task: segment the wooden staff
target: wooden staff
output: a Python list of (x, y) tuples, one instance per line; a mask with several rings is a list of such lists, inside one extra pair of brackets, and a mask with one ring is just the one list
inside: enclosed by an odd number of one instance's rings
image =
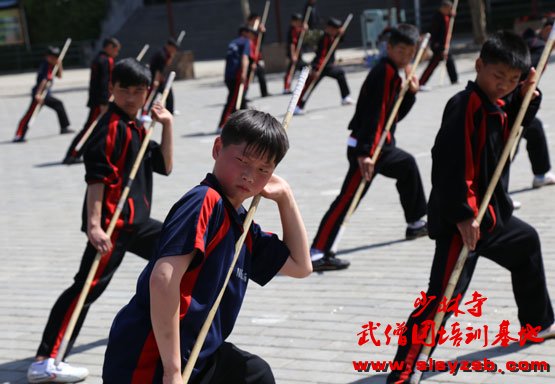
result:
[[(67, 326), (55, 360), (55, 365), (58, 365), (62, 360), (65, 354), (67, 347), (75, 326), (83, 307), (86, 298), (88, 294), (94, 277), (97, 271), (102, 256), (101, 252), (97, 252), (89, 271), (84, 285)], [(116, 225), (118, 219), (124, 207), (136, 174), (142, 162), (143, 157), (149, 145), (150, 139), (156, 122), (152, 120), (144, 138), (132, 168), (128, 178), (127, 184), (122, 192), (115, 211), (106, 231), (107, 236), (111, 237)], [(161, 98), (161, 103), (164, 104), (170, 88), (175, 76), (175, 72), (171, 72)]]
[[(372, 157), (372, 162), (376, 164), (386, 139), (397, 116), (398, 111), (406, 93), (408, 91), (410, 82), (421, 60), (430, 38), (430, 34), (428, 32), (424, 37), (422, 41), (418, 52), (409, 74), (402, 85), (399, 95), (390, 113), (383, 132)], [(341, 225), (333, 244), (332, 243), (331, 251), (335, 253), (337, 250), (338, 245), (349, 220), (360, 200), (363, 191), (367, 182), (362, 175), (361, 181), (357, 189)]]
[[(448, 55), (450, 47), (450, 45), (452, 37), (452, 30), (453, 32), (455, 18), (458, 5), (458, 0), (454, 0), (452, 9), (452, 13), (454, 13), (454, 15), (450, 18), (449, 23), (448, 29), (446, 37), (445, 54)], [(441, 66), (440, 79), (440, 83), (441, 87), (444, 83), (446, 70), (446, 65)], [(447, 61), (447, 57), (446, 56), (445, 61)]]
[[(477, 216), (475, 220), (480, 225), (501, 175), (517, 138), (517, 135), (531, 100), (546, 64), (555, 40), (555, 30), (551, 32), (545, 46), (533, 79), (533, 82), (525, 95), (518, 113), (511, 130), (510, 135), (502, 153), (481, 203)], [(449, 302), (451, 299), (469, 254), (469, 248), (465, 244), (459, 255), (447, 285), (442, 302)], [(427, 360), (431, 351), (432, 339), (432, 333), (428, 333), (426, 341), (418, 357), (419, 362)], [(439, 311), (435, 313), (434, 322), (434, 333), (436, 336), (445, 316), (445, 312)], [(419, 384), (423, 371), (416, 371), (411, 378), (411, 384)]]
[[(100, 113), (96, 118), (89, 126), (81, 138), (76, 145), (74, 149), (74, 153), (79, 153), (83, 146), (87, 141), (99, 121), (104, 115), (104, 113)], [(139, 61), (141, 61), (148, 49), (150, 45), (145, 44), (139, 53), (136, 58)], [(108, 102), (113, 102), (115, 96), (111, 95)]]
[[(185, 384), (187, 384), (210, 327), (215, 316), (222, 298), (224, 294), (236, 263), (253, 220), (254, 215), (262, 196), (259, 194), (254, 197), (247, 213), (243, 226), (243, 231), (235, 246), (235, 253), (222, 287), (200, 331), (189, 357), (182, 376)], [(287, 129), (297, 103), (309, 73), (309, 68), (305, 67), (301, 73), (297, 82), (295, 90), (292, 96), (286, 113), (282, 123), (284, 129)]]
[[(260, 32), (258, 35), (257, 44), (254, 52), (255, 54), (254, 58), (255, 56), (254, 65), (258, 65), (258, 63), (259, 59), (258, 59), (261, 47), (262, 38), (264, 33)], [(266, 1), (265, 6), (262, 17), (261, 22), (262, 25), (265, 25), (267, 18), (269, 10), (270, 5), (270, 1)], [(255, 67), (251, 72), (246, 86), (248, 89), (248, 85), (253, 81), (256, 68), (256, 66)], [(254, 29), (257, 30), (259, 26), (255, 26)]]
[(35, 108), (31, 117), (27, 125), (29, 129), (34, 122), (43, 105), (45, 97), (46, 97), (48, 92), (52, 85), (53, 80), (56, 75), (63, 60), (72, 41), (72, 38), (67, 38), (65, 43), (59, 56), (57, 62), (54, 67), (52, 71), (52, 80), (48, 80), (44, 88), (40, 94), (40, 100), (39, 105)]
[(301, 54), (301, 51), (304, 38), (306, 31), (304, 27), (308, 22), (312, 9), (312, 7), (308, 5), (303, 22), (303, 28), (299, 36), (296, 49), (295, 51), (295, 55), (297, 58), (296, 60), (292, 60), (292, 64), (286, 78), (288, 79), (293, 77), (296, 67), (298, 61)]
[[(312, 75), (312, 80), (309, 85), (302, 99), (303, 103), (307, 101), (310, 95), (327, 64), (327, 63), (331, 57), (339, 43), (341, 35), (335, 37), (330, 49), (326, 55), (322, 64), (313, 77)], [(347, 17), (341, 28), (343, 29), (342, 35), (344, 34), (353, 16), (352, 12)]]

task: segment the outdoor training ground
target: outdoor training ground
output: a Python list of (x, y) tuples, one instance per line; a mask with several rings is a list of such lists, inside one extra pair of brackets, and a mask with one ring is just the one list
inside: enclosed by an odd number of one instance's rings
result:
[[(378, 176), (350, 223), (340, 246), (340, 256), (352, 262), (348, 270), (312, 275), (302, 281), (278, 276), (263, 289), (252, 283), (230, 341), (266, 359), (273, 368), (278, 383), (385, 383), (385, 373), (354, 371), (353, 361), (388, 361), (394, 357), (398, 338), (385, 345), (385, 326), (406, 321), (416, 299), (426, 288), (435, 244), (427, 238), (404, 242), (405, 223), (393, 180)], [(0, 383), (26, 383), (25, 372), (35, 353), (49, 312), (58, 295), (71, 284), (87, 240), (79, 230), (85, 185), (83, 165), (59, 166), (73, 135), (61, 136), (54, 112), (45, 108), (27, 134), (26, 144), (11, 144), (17, 124), (29, 104), (36, 73), (0, 76), (0, 158), (1, 176), (0, 199)], [(334, 79), (322, 80), (306, 107), (307, 115), (293, 118), (289, 128), (291, 149), (276, 171), (292, 185), (311, 240), (322, 217), (339, 190), (347, 168), (346, 153), (347, 126), (355, 106), (340, 106), (339, 90)], [(508, 372), (507, 361), (542, 361), (555, 365), (555, 340), (519, 347), (517, 342), (505, 347), (491, 345), (503, 320), (509, 320), (511, 336), (516, 336), (519, 329), (509, 272), (483, 258), (478, 266), (464, 303), (477, 291), (487, 298), (480, 318), (467, 314), (451, 319), (446, 328), (458, 320), (461, 329), (489, 327), (488, 346), (481, 340), (455, 347), (450, 340), (433, 354), (434, 360), (493, 360), (505, 373), (425, 373), (424, 384), (449, 383), (498, 384), (555, 384), (555, 372)], [(174, 87), (177, 114), (174, 127), (175, 146), (174, 171), (169, 177), (155, 177), (152, 216), (162, 221), (174, 202), (205, 177), (212, 167), (211, 147), (227, 90), (223, 83), (223, 61), (195, 64), (196, 80), (177, 82)], [(439, 68), (429, 82), (435, 90), (419, 94), (413, 110), (397, 127), (397, 145), (416, 156), (428, 195), (430, 188), (431, 150), (446, 101), (474, 77), (475, 52), (456, 57), (461, 84), (438, 87)], [(103, 357), (112, 318), (134, 293), (136, 279), (146, 262), (129, 253), (105, 293), (92, 307), (68, 362), (90, 368), (89, 384), (100, 384)], [(523, 207), (515, 214), (534, 226), (540, 234), (550, 293), (555, 299), (555, 186), (532, 191), (530, 164), (523, 144), (512, 168), (510, 190)], [(80, 129), (88, 111), (86, 105), (89, 69), (67, 70), (63, 79), (55, 82), (54, 94), (63, 100), (74, 129)], [(539, 117), (544, 121), (552, 157), (555, 161), (555, 69), (552, 63), (541, 82), (544, 98)], [(250, 87), (251, 106), (272, 113), (281, 121), (290, 98), (282, 95), (282, 75), (268, 75), (270, 92), (277, 96), (259, 99), (258, 83)], [(263, 201), (255, 218), (266, 230), (280, 232), (278, 213), (274, 203)], [(356, 100), (367, 70), (359, 64), (345, 66), (352, 95)], [(359, 334), (368, 322), (381, 323), (375, 336), (382, 341), (379, 347), (370, 342), (359, 347)], [(337, 57), (362, 58), (361, 50), (340, 51)]]

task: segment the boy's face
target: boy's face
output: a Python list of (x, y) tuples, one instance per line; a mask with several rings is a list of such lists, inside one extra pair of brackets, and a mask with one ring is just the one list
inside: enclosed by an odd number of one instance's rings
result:
[(134, 118), (145, 103), (148, 91), (148, 87), (145, 85), (122, 87), (118, 81), (116, 84), (110, 87), (110, 89), (114, 97), (115, 104), (120, 108), (130, 117)]
[(520, 69), (511, 67), (504, 63), (488, 64), (484, 63), (479, 57), (476, 62), (476, 70), (477, 74), (476, 83), (488, 97), (490, 101), (494, 102), (510, 93), (515, 89), (519, 82), (522, 72)]
[(48, 54), (46, 57), (47, 62), (51, 65), (55, 65), (57, 63), (58, 59), (58, 57), (53, 55)]
[(118, 56), (119, 52), (121, 47), (118, 45), (114, 45), (108, 44), (105, 49), (105, 51), (110, 57), (114, 58)]
[(224, 147), (220, 136), (214, 141), (213, 152), (213, 158), (215, 159), (214, 174), (223, 188), (224, 193), (235, 208), (239, 208), (243, 202), (245, 200), (260, 193), (269, 180), (272, 175), (276, 165), (273, 161), (268, 161), (265, 156), (261, 157), (253, 154), (245, 153), (246, 143), (236, 145), (232, 144)]
[(414, 56), (416, 51), (416, 46), (403, 43), (399, 43), (394, 46), (388, 43), (387, 46), (387, 52), (388, 56), (395, 64), (399, 69), (405, 68), (410, 63)]
[(339, 33), (339, 28), (334, 27), (329, 25), (327, 25), (326, 28), (326, 32), (332, 36), (333, 37), (337, 36)]
[(302, 25), (302, 20), (300, 20), (294, 19), (296, 20), (291, 20), (291, 25), (294, 27), (301, 27)]

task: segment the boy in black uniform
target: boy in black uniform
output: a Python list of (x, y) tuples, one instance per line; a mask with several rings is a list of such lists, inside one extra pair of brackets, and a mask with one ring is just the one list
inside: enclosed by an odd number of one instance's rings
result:
[[(324, 34), (319, 41), (315, 57), (312, 63), (313, 75), (321, 68), (328, 53), (335, 39), (340, 39), (344, 32), (341, 21), (334, 18), (330, 18), (325, 29)], [(343, 69), (334, 65), (335, 59), (335, 51), (334, 51), (322, 71), (313, 89), (315, 88), (322, 78), (326, 76), (331, 77), (337, 80), (340, 89), (342, 105), (352, 105), (354, 102), (350, 96), (350, 91), (346, 80), (345, 73)], [(294, 112), (295, 116), (304, 114), (304, 107), (308, 99), (303, 101), (303, 97), (310, 84), (315, 80), (312, 74), (307, 80), (304, 87)]]
[[(61, 78), (63, 70), (62, 64), (58, 59), (60, 52), (59, 48), (50, 46), (48, 48), (43, 61), (39, 65), (36, 84), (32, 90), (32, 101), (27, 111), (20, 121), (12, 142), (24, 142), (27, 131), (29, 122), (36, 108), (40, 108), (43, 104), (54, 110), (57, 114), (60, 126), (60, 133), (65, 134), (74, 132), (69, 127), (70, 124), (62, 101), (52, 96), (50, 90), (53, 81), (52, 72), (56, 64), (58, 64), (58, 69), (55, 77)], [(46, 96), (42, 100), (41, 95), (48, 86)]]
[[(407, 335), (413, 335), (413, 327), (418, 326), (418, 337), (426, 338), (425, 329), (419, 327), (424, 321), (433, 319), (456, 261), (464, 244), (471, 250), (452, 297), (465, 294), (479, 255), (486, 257), (510, 271), (521, 326), (541, 327), (538, 337), (555, 337), (554, 316), (546, 284), (539, 237), (534, 228), (512, 215), (513, 207), (507, 191), (509, 164), (505, 167), (500, 181), (496, 187), (486, 214), (480, 226), (475, 220), (481, 201), (494, 172), (527, 88), (531, 86), (533, 71), (521, 87), (517, 87), (522, 72), (529, 71), (530, 57), (525, 42), (514, 33), (502, 32), (491, 36), (483, 46), (476, 64), (476, 81), (468, 83), (467, 87), (449, 100), (445, 108), (441, 126), (432, 149), (432, 189), (428, 206), (429, 234), (437, 243), (426, 297), (435, 297), (434, 301), (424, 309), (418, 307), (407, 320)], [(407, 345), (398, 347), (395, 361), (404, 361), (404, 369), (391, 371), (387, 383), (408, 384), (423, 345), (412, 341), (412, 337), (407, 337)], [(533, 118), (540, 104), (540, 97), (536, 97), (530, 104), (524, 120), (525, 124)], [(451, 312), (447, 312), (442, 325), (446, 322)]]
[[(376, 164), (373, 164), (371, 158), (382, 135), (389, 115), (401, 88), (402, 80), (398, 74), (399, 69), (407, 69), (416, 51), (419, 34), (417, 28), (411, 25), (401, 24), (391, 31), (387, 48), (387, 57), (381, 59), (370, 72), (362, 86), (355, 113), (348, 127), (352, 132), (348, 140), (347, 156), (349, 163), (349, 169), (339, 195), (334, 201), (323, 218), (312, 244), (311, 251), (314, 271), (319, 271), (343, 269), (349, 267), (349, 262), (335, 257), (330, 251), (359, 184), (363, 178), (367, 181), (361, 199), (367, 191), (376, 173), (398, 180), (396, 184), (407, 223), (406, 238), (411, 239), (426, 235), (426, 222), (420, 219), (426, 214), (426, 201), (420, 175), (415, 159), (408, 153), (395, 146), (395, 122), (392, 127)], [(415, 95), (418, 89), (418, 80), (413, 77), (410, 81), (410, 86), (400, 106), (397, 120), (404, 118), (415, 102)]]
[(101, 119), (91, 137), (84, 154), (86, 172), (85, 179), (88, 185), (83, 210), (82, 231), (87, 233), (88, 241), (74, 284), (60, 296), (51, 311), (37, 354), (36, 361), (29, 367), (27, 375), (30, 383), (44, 382), (53, 379), (57, 382), (72, 382), (83, 380), (88, 374), (87, 369), (72, 367), (64, 363), (54, 366), (54, 360), (76, 302), (97, 252), (103, 253), (100, 264), (65, 354), (70, 351), (91, 305), (104, 291), (128, 250), (148, 260), (156, 248), (161, 228), (160, 222), (150, 218), (153, 172), (168, 175), (172, 167), (172, 115), (158, 103), (152, 109), (152, 116), (163, 125), (161, 145), (151, 141), (131, 188), (129, 195), (111, 238), (105, 232), (113, 215), (146, 132), (141, 122), (135, 117), (145, 102), (151, 80), (149, 70), (135, 59), (129, 58), (116, 63), (112, 75), (112, 90), (115, 102), (109, 105), (108, 111)]
[(307, 64), (302, 60), (302, 53), (300, 50), (297, 58), (297, 52), (300, 36), (305, 27), (303, 24), (302, 15), (298, 13), (294, 13), (291, 18), (291, 24), (288, 32), (286, 53), (290, 63), (286, 69), (284, 80), (284, 87), (283, 94), (291, 94), (291, 83), (295, 71), (292, 68), (298, 69), (303, 67)]
[[(167, 67), (170, 65), (177, 51), (178, 47), (176, 40), (170, 37), (166, 42), (164, 46), (151, 57), (149, 66), (151, 71), (152, 81), (150, 92), (155, 92), (162, 93), (165, 87)], [(174, 101), (172, 88), (171, 87), (166, 100), (166, 108), (170, 113), (174, 114)]]
[[(539, 188), (546, 185), (555, 185), (555, 175), (550, 171), (551, 167), (549, 151), (542, 121), (535, 117), (529, 125), (525, 126), (521, 136), (526, 139), (527, 143), (526, 147), (534, 176), (532, 183), (533, 188)], [(524, 37), (530, 50), (532, 67), (536, 68), (539, 62), (543, 50), (553, 27), (554, 19), (548, 19), (537, 34), (532, 30), (525, 32)]]
[(87, 104), (89, 108), (89, 114), (86, 122), (83, 128), (76, 136), (73, 140), (69, 148), (63, 161), (64, 164), (70, 164), (74, 163), (82, 156), (84, 149), (84, 145), (80, 148), (79, 152), (75, 151), (76, 146), (89, 127), (98, 116), (105, 113), (108, 108), (108, 103), (110, 96), (110, 90), (109, 92), (112, 71), (114, 66), (114, 60), (120, 52), (121, 45), (116, 38), (112, 37), (104, 39), (102, 49), (93, 60), (91, 64), (91, 72), (89, 86), (89, 96)]
[(420, 78), (420, 84), (423, 90), (428, 89), (425, 85), (428, 81), (435, 69), (441, 61), (446, 60), (446, 64), (448, 75), (452, 84), (458, 83), (458, 76), (453, 58), (450, 52), (447, 51), (447, 35), (451, 18), (454, 17), (453, 12), (453, 3), (449, 0), (443, 0), (440, 7), (435, 13), (432, 19), (430, 44), (433, 54), (427, 67)]
[[(249, 58), (252, 47), (251, 41), (257, 32), (249, 26), (241, 26), (239, 29), (239, 36), (234, 39), (229, 43), (226, 54), (226, 63), (225, 67), (224, 80), (228, 90), (228, 94), (227, 98), (216, 133), (219, 134), (231, 114), (236, 111), (236, 107), (239, 89), (240, 85), (246, 82), (249, 65)], [(240, 109), (246, 109), (246, 101), (243, 93)]]

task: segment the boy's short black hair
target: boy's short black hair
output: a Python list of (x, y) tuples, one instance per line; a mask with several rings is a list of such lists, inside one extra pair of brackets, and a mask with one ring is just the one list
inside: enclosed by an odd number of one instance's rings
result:
[(126, 58), (117, 62), (112, 72), (111, 81), (114, 86), (119, 82), (120, 87), (139, 86), (149, 86), (151, 82), (151, 74), (148, 68), (134, 58)]
[(52, 46), (48, 46), (46, 51), (46, 55), (55, 56), (55, 57), (59, 57), (60, 53), (60, 49), (58, 47)]
[(443, 7), (453, 7), (454, 5), (452, 1), (448, 0), (442, 0), (440, 6)]
[(333, 17), (330, 17), (327, 22), (327, 25), (334, 28), (340, 28), (342, 27), (342, 23), (341, 20), (338, 19)]
[(404, 44), (413, 46), (417, 45), (420, 37), (418, 29), (414, 25), (402, 23), (396, 27), (391, 30), (389, 37), (388, 42), (391, 46), (395, 46), (399, 44)]
[(255, 20), (255, 19), (260, 17), (259, 13), (253, 12), (249, 14), (247, 18), (247, 21)]
[(514, 33), (509, 31), (500, 31), (490, 36), (481, 48), (480, 59), (486, 64), (496, 64), (500, 63), (505, 64), (512, 68), (518, 69), (524, 72), (529, 70), (531, 63), (530, 53), (526, 43), (521, 37)]
[(274, 117), (267, 113), (254, 110), (239, 110), (232, 114), (224, 126), (221, 133), (221, 139), (224, 147), (230, 145), (238, 145), (246, 142), (245, 153), (261, 157), (266, 157), (267, 161), (273, 162), (277, 165), (284, 157), (289, 147), (288, 138), (284, 128)]
[(103, 40), (103, 44), (102, 47), (104, 48), (110, 45), (116, 47), (121, 45), (119, 41), (119, 40), (114, 37), (108, 37)]
[(300, 20), (298, 21), (303, 20), (303, 18), (301, 14), (299, 13), (293, 13), (291, 16), (291, 20), (295, 21)]
[(169, 37), (166, 42), (166, 45), (176, 47), (174, 48), (178, 48), (178, 44), (176, 40), (172, 37)]

